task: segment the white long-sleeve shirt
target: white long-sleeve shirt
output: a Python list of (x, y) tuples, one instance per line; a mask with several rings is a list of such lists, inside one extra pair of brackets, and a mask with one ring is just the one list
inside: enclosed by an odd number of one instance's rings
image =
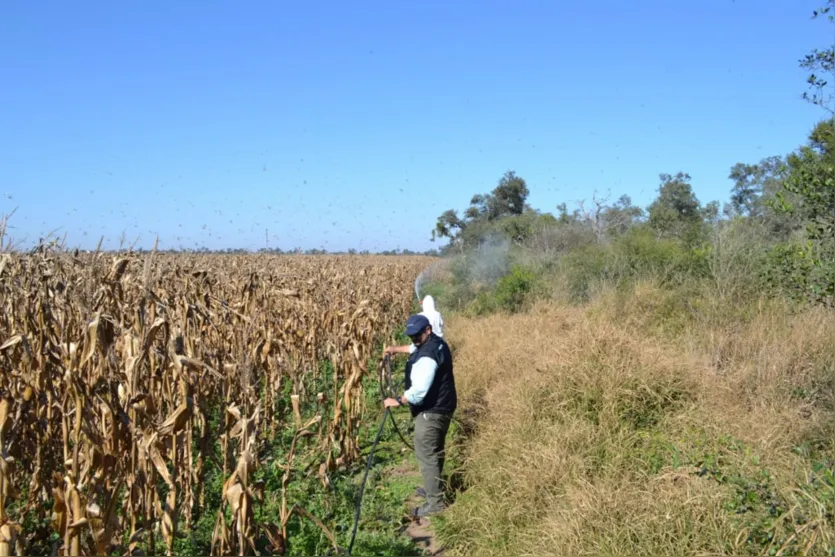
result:
[[(411, 372), (411, 387), (403, 394), (411, 404), (416, 405), (421, 404), (433, 382), (437, 366), (437, 362), (431, 358), (425, 356), (420, 358), (412, 365)], [(410, 344), (409, 353), (413, 354), (417, 349), (414, 344)]]

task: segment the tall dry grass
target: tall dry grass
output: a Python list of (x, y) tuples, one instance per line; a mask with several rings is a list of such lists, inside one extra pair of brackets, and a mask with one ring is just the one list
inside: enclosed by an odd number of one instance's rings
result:
[(450, 340), (456, 345), (456, 376), (462, 400), (459, 415), (465, 434), (453, 447), (461, 458), (464, 487), (436, 527), (450, 554), (827, 554), (835, 549), (835, 483), (832, 475), (835, 405), (832, 396), (835, 373), (835, 315), (817, 310), (793, 314), (776, 302), (737, 304), (703, 293), (691, 297), (643, 283), (627, 292), (608, 290), (582, 308), (540, 302), (529, 314), (472, 319), (461, 316), (447, 317)]

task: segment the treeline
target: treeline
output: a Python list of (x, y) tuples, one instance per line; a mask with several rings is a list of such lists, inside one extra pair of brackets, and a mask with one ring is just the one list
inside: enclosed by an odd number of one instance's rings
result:
[[(279, 248), (261, 248), (257, 250), (249, 250), (242, 248), (213, 249), (206, 247), (198, 248), (158, 249), (135, 248), (128, 251), (139, 254), (152, 252), (174, 254), (221, 254), (242, 255), (255, 253), (277, 255), (374, 255), (397, 256), (423, 256), (440, 257), (440, 252), (436, 249), (426, 250), (421, 252), (407, 249), (400, 249), (376, 251), (351, 249), (330, 251), (325, 249), (319, 249), (315, 248), (303, 250), (299, 248), (288, 250), (283, 250)], [(42, 242), (30, 250), (31, 252), (42, 251), (48, 249), (63, 251), (67, 251), (66, 247), (60, 242)], [(121, 247), (115, 251), (122, 252), (129, 248)], [(83, 250), (84, 254), (97, 250)], [(107, 252), (115, 250), (107, 250), (101, 249), (97, 251)], [(77, 248), (75, 252), (82, 253)]]
[(436, 257), (440, 256), (439, 250), (435, 249), (420, 251), (414, 251), (407, 249), (402, 249), (384, 250), (376, 251), (351, 249), (345, 250), (327, 250), (323, 248), (314, 248), (303, 250), (300, 248), (289, 250), (283, 250), (279, 248), (261, 248), (257, 250), (248, 250), (241, 248), (231, 248), (216, 250), (212, 250), (208, 248), (199, 248), (197, 249), (173, 250), (173, 252), (192, 253), (244, 254), (251, 253), (274, 254), (285, 254), (290, 255), (294, 254), (313, 255), (375, 255), (398, 256), (431, 256)]
[[(621, 284), (626, 280), (650, 277), (666, 284), (693, 279), (709, 279), (722, 294), (765, 293), (783, 295), (804, 303), (835, 305), (835, 124), (832, 99), (822, 75), (835, 74), (835, 53), (832, 46), (825, 50), (815, 50), (799, 63), (810, 72), (811, 91), (802, 96), (828, 113), (814, 127), (804, 143), (791, 153), (735, 164), (728, 173), (732, 184), (727, 202), (701, 202), (695, 194), (688, 173), (661, 174), (656, 198), (648, 207), (635, 206), (626, 194), (615, 200), (595, 197), (570, 210), (564, 203), (553, 213), (533, 209), (527, 202), (530, 188), (523, 178), (508, 170), (491, 192), (476, 194), (462, 213), (452, 209), (440, 214), (431, 238), (450, 240), (440, 251), (453, 257), (453, 290), (435, 294), (448, 297), (447, 303), (481, 312), (495, 307), (516, 310), (541, 287), (541, 276), (559, 274), (563, 289), (573, 300), (586, 299), (596, 283)], [(835, 11), (835, 0), (814, 14), (828, 17), (830, 22)]]

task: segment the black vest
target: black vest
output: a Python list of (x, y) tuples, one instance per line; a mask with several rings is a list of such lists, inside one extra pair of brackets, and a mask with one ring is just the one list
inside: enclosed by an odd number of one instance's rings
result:
[(409, 404), (412, 416), (417, 416), (420, 412), (452, 414), (457, 407), (457, 394), (454, 381), (452, 356), (447, 343), (440, 337), (432, 333), (425, 343), (409, 356), (405, 370), (405, 387), (407, 391), (411, 386), (411, 372), (413, 364), (423, 357), (429, 357), (438, 363), (433, 381), (423, 401), (418, 405)]

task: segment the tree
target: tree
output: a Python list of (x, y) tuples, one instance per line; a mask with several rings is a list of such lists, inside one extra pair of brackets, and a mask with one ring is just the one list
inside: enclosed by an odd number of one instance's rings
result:
[(627, 195), (622, 195), (614, 205), (605, 207), (602, 212), (601, 218), (603, 222), (603, 226), (608, 235), (619, 235), (623, 234), (644, 217), (644, 210), (632, 204), (631, 198)]
[(450, 209), (439, 215), (435, 228), (432, 232), (431, 240), (433, 241), (437, 238), (441, 238), (445, 237), (453, 240), (467, 224), (459, 218), (455, 210)]
[(734, 214), (753, 219), (765, 226), (770, 236), (784, 241), (792, 231), (802, 227), (803, 218), (800, 213), (790, 214), (783, 211), (775, 211), (771, 205), (779, 192), (783, 191), (783, 195), (794, 201), (794, 195), (784, 190), (783, 185), (789, 171), (789, 166), (785, 157), (772, 156), (763, 159), (757, 164), (738, 163), (732, 167), (728, 177), (735, 182), (731, 191), (731, 204)]
[(579, 210), (575, 209), (572, 213), (568, 213), (567, 205), (564, 201), (556, 206), (558, 213), (557, 222), (562, 225), (575, 224), (581, 220), (581, 216)]
[(718, 222), (720, 210), (720, 203), (715, 200), (706, 204), (701, 210), (702, 220), (713, 225), (717, 224)]
[[(580, 217), (582, 223), (590, 228), (598, 242), (602, 242), (605, 238), (619, 235), (624, 233), (643, 216), (643, 210), (633, 205), (629, 196), (623, 195), (612, 205), (608, 205), (609, 196), (598, 198), (596, 192), (592, 197), (592, 205), (591, 209), (586, 209), (585, 199), (578, 201), (579, 212), (575, 211)], [(557, 208), (561, 211), (560, 222), (567, 222), (567, 212), (563, 204)]]
[(512, 170), (505, 173), (492, 193), (491, 200), (493, 205), (492, 212), (495, 218), (511, 215), (520, 215), (526, 210), (526, 201), (529, 194), (529, 190), (524, 179), (518, 176)]
[[(788, 173), (782, 188), (769, 205), (779, 212), (797, 217), (801, 215), (805, 222), (805, 238), (801, 241), (780, 244), (770, 251), (774, 264), (768, 274), (773, 284), (787, 290), (796, 297), (815, 303), (835, 306), (835, 119), (831, 116), (817, 124), (808, 137), (807, 144), (787, 157)], [(830, 105), (833, 95), (825, 89), (830, 85), (820, 74), (835, 74), (835, 47), (831, 43), (825, 50), (815, 49), (800, 61), (800, 67), (811, 71), (807, 83), (815, 92), (810, 95), (806, 92), (802, 97), (833, 115), (835, 111)], [(825, 15), (831, 24), (835, 21), (835, 0), (827, 0), (825, 6), (814, 12), (813, 19)]]
[(701, 206), (692, 189), (689, 174), (680, 172), (673, 176), (666, 174), (660, 174), (661, 184), (659, 188), (659, 196), (648, 208), (649, 215), (648, 224), (662, 236), (680, 239), (689, 243), (695, 240), (703, 223), (703, 216)]
[[(451, 244), (460, 243), (465, 243), (473, 239), (477, 240), (479, 235), (484, 233), (488, 229), (488, 224), (510, 217), (522, 215), (532, 210), (526, 203), (529, 192), (526, 181), (510, 170), (503, 175), (498, 184), (489, 194), (476, 194), (471, 198), (469, 207), (465, 210), (463, 218), (459, 217), (457, 211), (451, 209), (446, 211), (439, 216), (431, 237), (433, 241), (437, 238), (445, 237), (451, 239)], [(467, 240), (462, 242), (466, 230)]]
[(772, 253), (777, 263), (781, 283), (797, 296), (818, 303), (832, 305), (835, 298), (835, 117), (819, 123), (810, 134), (808, 143), (787, 158), (789, 173), (780, 191), (771, 205), (777, 211), (791, 215), (802, 215), (805, 221), (805, 242), (779, 245)]
[(783, 157), (774, 156), (766, 158), (755, 164), (738, 163), (731, 168), (728, 178), (734, 181), (731, 196), (731, 203), (735, 211), (741, 215), (759, 218), (763, 218), (767, 209), (765, 200), (779, 191), (786, 174), (787, 166)]
[[(835, 77), (835, 45), (830, 44), (826, 49), (814, 49), (800, 61), (800, 66), (810, 72), (806, 82), (813, 92), (804, 92), (802, 98), (826, 110), (831, 114), (835, 114), (835, 108), (832, 103), (834, 97), (832, 91), (833, 85), (826, 80), (831, 76)], [(830, 23), (835, 23), (835, 0), (828, 0), (824, 6), (813, 12), (812, 20), (825, 16)]]
[(465, 212), (465, 217), (470, 221), (482, 219), (492, 221), (509, 216), (522, 214), (527, 208), (526, 201), (529, 191), (525, 181), (511, 170), (506, 172), (491, 193), (485, 194), (476, 194), (471, 198), (470, 205)]
[(470, 200), (470, 205), (464, 213), (464, 217), (471, 221), (478, 220), (481, 216), (485, 216), (489, 213), (488, 201), (489, 196), (477, 193)]

